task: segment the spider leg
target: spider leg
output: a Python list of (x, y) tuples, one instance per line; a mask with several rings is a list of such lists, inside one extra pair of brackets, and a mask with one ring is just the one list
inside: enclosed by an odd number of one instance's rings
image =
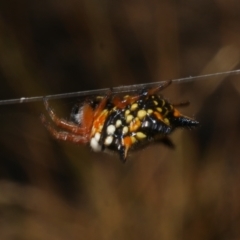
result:
[(114, 96), (112, 100), (112, 102), (114, 105), (115, 106), (119, 109), (123, 109), (124, 108), (128, 105), (131, 104), (136, 101), (140, 98), (140, 95), (136, 95), (134, 96), (128, 96), (122, 99), (117, 96)]
[[(83, 109), (83, 114), (85, 117), (85, 118), (82, 125), (81, 123), (81, 128), (80, 126), (73, 123), (67, 121), (63, 119), (60, 119), (50, 107), (48, 102), (45, 98), (44, 100), (44, 104), (47, 111), (52, 121), (59, 127), (70, 131), (73, 133), (80, 134), (84, 134), (88, 132), (89, 130), (89, 125), (92, 122), (88, 120), (88, 115), (90, 115), (90, 120), (92, 117), (91, 110), (89, 105), (85, 105)], [(86, 124), (87, 122), (88, 124)]]
[(102, 112), (102, 111), (105, 107), (107, 103), (107, 101), (110, 97), (112, 93), (112, 92), (110, 89), (106, 96), (103, 97), (103, 98), (98, 105), (94, 111), (93, 117), (94, 119), (98, 118), (98, 117)]
[(146, 91), (148, 93), (145, 95), (149, 96), (153, 95), (162, 90), (166, 88), (170, 85), (171, 85), (172, 81), (173, 80), (169, 80), (165, 82), (157, 87), (150, 89)]
[(126, 162), (127, 157), (128, 153), (129, 150), (134, 143), (131, 137), (129, 136), (127, 136), (123, 138), (122, 141), (122, 145), (120, 149), (118, 150), (119, 152), (120, 158), (123, 163)]
[(41, 119), (42, 123), (43, 123), (50, 133), (54, 138), (59, 140), (72, 142), (75, 143), (88, 143), (89, 141), (89, 136), (87, 135), (79, 135), (67, 132), (62, 131), (58, 131), (50, 125), (50, 123), (46, 121), (46, 119), (44, 115), (41, 115)]
[(149, 96), (153, 95), (158, 92), (169, 86), (172, 82), (172, 80), (168, 80), (170, 81), (167, 81), (157, 87), (151, 89), (145, 90), (140, 94), (133, 96), (128, 96), (123, 99), (120, 98), (116, 96), (113, 97), (112, 102), (117, 108), (122, 109), (126, 107), (126, 106), (135, 102), (142, 96)]
[(188, 101), (184, 101), (186, 102), (183, 102), (172, 104), (174, 107), (183, 107), (191, 105), (190, 104), (190, 102)]

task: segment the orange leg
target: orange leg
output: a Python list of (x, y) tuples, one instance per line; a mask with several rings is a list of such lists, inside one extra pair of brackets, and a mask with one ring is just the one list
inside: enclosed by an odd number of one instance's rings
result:
[[(45, 98), (44, 100), (44, 104), (47, 111), (49, 115), (52, 120), (56, 125), (57, 126), (70, 131), (73, 133), (80, 134), (84, 134), (90, 131), (90, 126), (92, 119), (92, 112), (93, 112), (90, 106), (88, 105), (83, 106), (82, 112), (83, 110), (82, 123), (80, 128), (80, 126), (73, 123), (67, 121), (63, 119), (58, 118), (56, 114), (54, 112), (49, 106), (48, 102)], [(88, 120), (90, 120), (91, 118), (91, 121)]]
[(97, 119), (105, 107), (108, 99), (109, 99), (110, 95), (111, 95), (111, 91), (110, 90), (107, 94), (101, 101), (97, 107), (94, 111), (93, 118), (96, 119)]
[(119, 109), (123, 109), (124, 108), (128, 105), (131, 104), (136, 101), (140, 98), (140, 95), (135, 95), (137, 96), (129, 96), (123, 99), (123, 100), (116, 96), (113, 97), (112, 102), (114, 105), (115, 106)]
[(172, 82), (172, 80), (169, 80), (165, 82), (161, 85), (159, 85), (159, 86), (148, 90), (147, 92), (147, 96), (149, 96), (153, 95), (162, 90), (168, 87)]
[(41, 120), (45, 126), (54, 138), (59, 139), (57, 140), (69, 141), (75, 143), (88, 143), (89, 141), (89, 135), (85, 134), (81, 135), (70, 133), (62, 131), (58, 131), (51, 126), (46, 120), (45, 116), (43, 114), (41, 117)]
[(127, 157), (128, 151), (133, 144), (133, 142), (130, 136), (127, 136), (122, 139), (122, 144), (124, 147), (124, 151), (121, 155), (122, 161), (125, 162)]
[[(122, 109), (126, 107), (126, 106), (135, 102), (143, 95), (141, 94), (133, 96), (129, 96), (123, 99), (118, 98), (120, 97), (115, 96), (113, 97), (112, 102), (117, 108)], [(145, 92), (145, 91), (143, 92), (148, 93), (145, 95), (149, 96), (153, 95), (167, 87), (172, 83), (172, 80), (168, 80), (170, 81), (167, 81), (163, 84), (157, 87), (150, 89)]]
[[(103, 98), (95, 110), (93, 110), (91, 106), (88, 104), (86, 102), (80, 110), (80, 117), (81, 115), (80, 124), (82, 125), (78, 125), (74, 123), (59, 118), (55, 113), (49, 106), (48, 102), (45, 98), (44, 100), (44, 104), (47, 111), (51, 119), (56, 125), (57, 126), (66, 130), (70, 131), (71, 133), (78, 134), (88, 135), (91, 131), (93, 123), (93, 121), (99, 117), (105, 107), (111, 93), (108, 94), (108, 95)], [(44, 121), (42, 116), (42, 119), (43, 123), (47, 121)], [(51, 134), (55, 136), (57, 135), (55, 134)]]

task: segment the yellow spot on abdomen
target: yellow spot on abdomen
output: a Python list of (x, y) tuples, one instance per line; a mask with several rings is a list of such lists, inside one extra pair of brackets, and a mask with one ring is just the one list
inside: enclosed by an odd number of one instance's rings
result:
[(136, 138), (140, 140), (144, 139), (145, 137), (146, 139), (146, 135), (145, 134), (141, 132), (137, 132), (136, 134)]
[(128, 127), (126, 126), (124, 126), (122, 130), (123, 135), (126, 135), (128, 132)]
[(148, 113), (144, 110), (139, 110), (137, 114), (137, 116), (141, 121), (147, 114)]
[(132, 111), (136, 110), (138, 108), (138, 104), (136, 103), (132, 104), (132, 105), (130, 109)]
[(168, 118), (164, 118), (164, 121), (168, 126), (170, 123)]
[(128, 108), (125, 112), (125, 117), (127, 117), (129, 115), (130, 111)]
[(132, 116), (134, 115), (127, 115), (126, 118), (126, 122), (129, 123), (131, 122), (134, 117)]
[(149, 114), (150, 114), (154, 111), (152, 109), (148, 109), (147, 112)]

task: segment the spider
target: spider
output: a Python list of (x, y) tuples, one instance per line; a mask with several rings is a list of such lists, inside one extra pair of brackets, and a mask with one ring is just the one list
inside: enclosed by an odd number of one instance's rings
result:
[(48, 102), (45, 98), (44, 103), (45, 107), (52, 121), (60, 130), (56, 130), (46, 119), (44, 115), (41, 116), (41, 120), (54, 138), (65, 141), (72, 142), (78, 144), (89, 144), (93, 151), (97, 152), (109, 150), (119, 153), (121, 161), (125, 162), (127, 158), (129, 150), (147, 145), (152, 142), (157, 142), (162, 141), (170, 145), (167, 136), (177, 127), (191, 128), (196, 126), (200, 123), (193, 119), (183, 115), (174, 107), (178, 106), (187, 105), (187, 103), (183, 103), (176, 105), (170, 103), (157, 93), (171, 84), (170, 80), (156, 87), (149, 89), (143, 89), (140, 93), (133, 95), (127, 95), (123, 97), (109, 93), (104, 96), (93, 97), (87, 100), (81, 105), (76, 105), (73, 109), (69, 121), (59, 118), (49, 106)]

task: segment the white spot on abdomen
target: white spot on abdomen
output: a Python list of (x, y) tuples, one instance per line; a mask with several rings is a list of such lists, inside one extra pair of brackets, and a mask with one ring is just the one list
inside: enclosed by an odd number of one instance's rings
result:
[(99, 142), (101, 135), (99, 132), (97, 132), (94, 137), (95, 138), (97, 142)]
[(105, 145), (108, 146), (112, 143), (113, 139), (113, 136), (110, 136), (106, 137), (106, 138), (104, 142)]
[(100, 152), (102, 150), (101, 146), (98, 141), (97, 141), (95, 137), (93, 137), (92, 139), (91, 137), (90, 144), (90, 145), (93, 150), (93, 151), (98, 152)]
[(117, 128), (113, 125), (109, 125), (107, 128), (107, 134), (109, 135), (113, 135), (116, 129)]

